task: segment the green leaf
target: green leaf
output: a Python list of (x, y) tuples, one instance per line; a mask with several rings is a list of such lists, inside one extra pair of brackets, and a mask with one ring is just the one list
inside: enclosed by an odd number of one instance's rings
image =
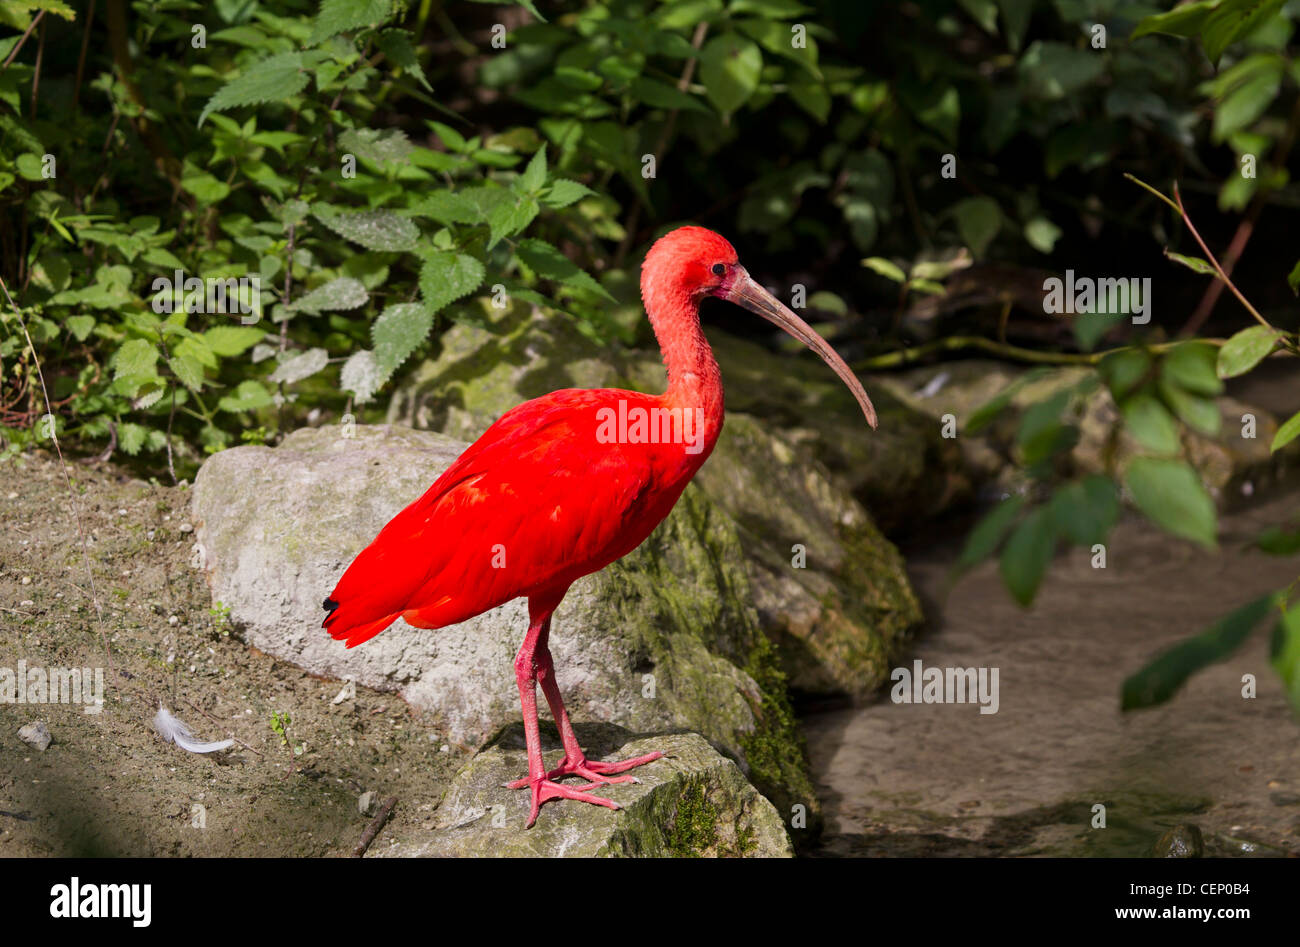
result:
[(989, 556), (995, 551), (1025, 504), (1025, 497), (1017, 495), (1005, 499), (984, 516), (970, 533), (957, 563), (957, 569), (962, 570), (970, 568)]
[(1121, 692), (1121, 709), (1126, 711), (1159, 705), (1171, 698), (1192, 674), (1227, 657), (1243, 644), (1253, 630), (1275, 606), (1276, 596), (1271, 593), (1252, 601), (1219, 620), (1205, 631), (1168, 649), (1145, 667), (1124, 681)]
[(254, 410), (272, 405), (271, 395), (261, 383), (253, 380), (246, 380), (238, 385), (232, 394), (221, 398), (218, 403), (218, 409), (232, 413)]
[(880, 275), (900, 284), (906, 282), (907, 276), (903, 270), (890, 260), (880, 257), (869, 257), (862, 260), (862, 264)]
[(705, 87), (707, 98), (720, 112), (728, 116), (744, 105), (757, 90), (763, 63), (759, 47), (751, 40), (734, 33), (725, 33), (712, 38), (701, 50), (700, 78)]
[(1236, 85), (1215, 107), (1212, 134), (1212, 140), (1217, 143), (1223, 142), (1230, 136), (1250, 126), (1266, 111), (1276, 98), (1284, 75), (1285, 65), (1281, 58), (1277, 57), (1253, 68), (1245, 80)]
[(1222, 427), (1222, 416), (1216, 400), (1212, 397), (1195, 394), (1171, 384), (1165, 379), (1161, 379), (1157, 387), (1162, 398), (1182, 421), (1199, 432), (1211, 437), (1217, 437)]
[(479, 260), (467, 254), (456, 251), (437, 251), (425, 256), (421, 266), (419, 282), (422, 297), (430, 315), (436, 314), (442, 308), (476, 290), (481, 284), (485, 275), (485, 268)]
[(1101, 361), (1098, 367), (1101, 374), (1117, 403), (1122, 402), (1147, 375), (1151, 367), (1151, 358), (1145, 351), (1138, 349), (1125, 349), (1108, 354)]
[(1200, 0), (1200, 2), (1186, 3), (1177, 6), (1169, 12), (1148, 16), (1139, 22), (1130, 38), (1133, 40), (1152, 33), (1163, 33), (1183, 37), (1197, 36), (1208, 16), (1221, 0)]
[(419, 230), (409, 218), (399, 216), (391, 211), (379, 209), (349, 212), (326, 209), (325, 204), (313, 208), (313, 215), (324, 225), (346, 239), (369, 249), (379, 251), (407, 251), (415, 248), (419, 237)]
[[(471, 224), (486, 223), (488, 211), (481, 202), (474, 197), (471, 191), (455, 192), (440, 190), (433, 191), (420, 198), (411, 205), (410, 212), (415, 215), (426, 216), (445, 224), (454, 224), (458, 223)], [(489, 192), (505, 198), (507, 191), (493, 189)], [(478, 191), (488, 191), (485, 187)]]
[(1027, 242), (1035, 249), (1044, 254), (1051, 253), (1057, 241), (1064, 231), (1046, 218), (1039, 216), (1026, 223), (1024, 229), (1024, 235)]
[(1275, 452), (1288, 444), (1300, 435), (1300, 411), (1279, 427), (1271, 446), (1271, 452)]
[(1173, 454), (1178, 448), (1179, 443), (1175, 421), (1163, 404), (1152, 395), (1141, 393), (1125, 400), (1120, 407), (1127, 428), (1137, 441), (1145, 447), (1158, 453)]
[(996, 201), (988, 197), (972, 197), (964, 199), (953, 206), (952, 210), (961, 239), (977, 258), (983, 256), (988, 246), (996, 236), (1001, 227), (1002, 217), (1001, 211)]
[(1289, 274), (1287, 278), (1288, 285), (1292, 290), (1294, 294), (1300, 294), (1300, 261), (1298, 261)]
[(1000, 559), (1000, 570), (1005, 584), (1015, 600), (1024, 607), (1032, 602), (1053, 555), (1056, 539), (1053, 520), (1046, 508), (1039, 507), (1027, 515), (1018, 526), (1004, 547)]
[(1019, 60), (1018, 69), (1022, 87), (1027, 93), (1039, 98), (1062, 99), (1076, 94), (1106, 72), (1106, 61), (1096, 50), (1081, 48), (1061, 42), (1047, 41), (1034, 41)]
[(262, 339), (266, 334), (263, 330), (245, 326), (218, 326), (204, 332), (203, 337), (211, 351), (216, 355), (223, 357), (231, 357), (239, 355)]
[(1255, 544), (1260, 550), (1270, 555), (1281, 556), (1289, 556), (1300, 553), (1300, 531), (1290, 531), (1275, 525), (1264, 529), (1256, 539)]
[(1102, 312), (1092, 311), (1077, 314), (1072, 326), (1075, 337), (1080, 347), (1086, 351), (1092, 351), (1110, 329), (1126, 320), (1128, 316), (1122, 312)]
[(1206, 260), (1196, 257), (1191, 257), (1165, 249), (1165, 254), (1168, 258), (1200, 274), (1215, 276), (1216, 272), (1211, 264)]
[(129, 456), (134, 456), (138, 454), (144, 445), (149, 430), (141, 425), (127, 422), (118, 425), (118, 447)]
[(84, 341), (89, 335), (94, 328), (96, 321), (95, 317), (90, 315), (75, 315), (67, 318), (66, 323), (69, 330), (78, 341)]
[(339, 33), (369, 27), (374, 27), (384, 24), (391, 18), (393, 11), (391, 0), (322, 0), (308, 44), (317, 45)]
[(1161, 365), (1162, 378), (1191, 393), (1211, 396), (1221, 394), (1224, 386), (1216, 371), (1217, 352), (1214, 346), (1207, 343), (1194, 341), (1178, 344), (1169, 350)]
[(348, 130), (339, 136), (339, 144), (344, 153), (351, 153), (380, 165), (391, 163), (401, 163), (406, 161), (414, 147), (401, 129), (391, 129), (381, 130), (365, 128)]
[(1169, 459), (1141, 457), (1132, 460), (1124, 475), (1124, 482), (1139, 509), (1154, 522), (1171, 534), (1191, 540), (1212, 549), (1216, 546), (1216, 512), (1214, 504), (1195, 472), (1185, 462)]
[(1288, 698), (1293, 708), (1300, 714), (1300, 606), (1286, 610), (1275, 629), (1272, 640), (1270, 654), (1272, 666), (1282, 679), (1285, 686)]
[(427, 79), (413, 47), (411, 34), (402, 29), (386, 29), (377, 34), (375, 41), (379, 49), (390, 62), (416, 78), (419, 83), (429, 92), (433, 90)]
[(546, 147), (544, 144), (532, 158), (519, 178), (518, 183), (523, 193), (534, 194), (540, 190), (546, 180)]
[(302, 56), (298, 53), (281, 53), (244, 67), (240, 76), (226, 83), (208, 100), (201, 113), (197, 124), (200, 128), (209, 114), (237, 107), (286, 100), (302, 91), (308, 84), (309, 76), (302, 68)]
[(269, 382), (291, 384), (301, 381), (324, 369), (328, 363), (328, 352), (323, 348), (312, 348), (300, 353), (289, 355), (280, 362), (268, 378)]
[(1018, 51), (1022, 44), (1032, 13), (1035, 0), (998, 0), (998, 6), (1001, 12), (1003, 30), (1010, 48), (1014, 51)]
[(1050, 502), (1049, 509), (1057, 531), (1078, 545), (1087, 546), (1102, 542), (1117, 520), (1120, 508), (1118, 494), (1114, 484), (1107, 476), (1092, 475), (1081, 480), (1067, 484), (1057, 489)]
[(368, 350), (361, 350), (354, 353), (344, 364), (340, 373), (340, 384), (343, 389), (353, 392), (356, 402), (362, 404), (369, 402), (385, 380), (385, 376), (379, 365), (374, 353)]
[(154, 344), (142, 339), (132, 339), (123, 343), (114, 357), (115, 378), (135, 376), (145, 376), (154, 374), (159, 352)]
[(1207, 57), (1216, 64), (1227, 46), (1249, 34), (1281, 10), (1286, 0), (1251, 0), (1247, 2), (1235, 2), (1226, 0), (1210, 12), (1199, 32)]
[(1252, 326), (1235, 334), (1219, 349), (1216, 365), (1216, 372), (1221, 379), (1231, 378), (1247, 373), (1269, 355), (1275, 347), (1280, 336), (1278, 332), (1267, 326)]
[(1067, 388), (1029, 406), (1021, 416), (1016, 442), (1027, 465), (1033, 465), (1050, 457), (1057, 449), (1068, 446), (1065, 442), (1069, 439), (1069, 433), (1060, 421), (1061, 415), (1071, 398), (1072, 392)]
[(389, 376), (425, 341), (433, 324), (433, 314), (426, 305), (418, 303), (390, 305), (376, 318), (371, 330), (375, 360), (385, 377)]
[(177, 355), (168, 360), (169, 366), (178, 379), (188, 388), (194, 391), (200, 391), (204, 378), (203, 366), (198, 359), (190, 355)]
[(564, 285), (577, 287), (597, 294), (612, 302), (616, 301), (595, 279), (565, 257), (558, 249), (543, 241), (531, 238), (520, 240), (516, 250), (519, 258), (541, 277), (559, 282)]
[(332, 280), (312, 290), (292, 303), (290, 309), (313, 314), (326, 311), (343, 311), (355, 309), (368, 302), (369, 296), (364, 286), (359, 280), (348, 277), (340, 277)]
[(531, 196), (526, 196), (514, 201), (508, 200), (499, 204), (489, 213), (488, 220), (490, 232), (487, 248), (491, 249), (503, 239), (525, 230), (540, 211), (538, 200)]
[(595, 192), (579, 182), (566, 179), (555, 179), (545, 195), (540, 199), (546, 206), (559, 209), (568, 206), (587, 196), (596, 196)]
[(709, 114), (710, 110), (694, 96), (680, 90), (671, 84), (639, 75), (632, 81), (629, 88), (630, 95), (643, 104), (655, 108), (674, 110), (684, 109)]

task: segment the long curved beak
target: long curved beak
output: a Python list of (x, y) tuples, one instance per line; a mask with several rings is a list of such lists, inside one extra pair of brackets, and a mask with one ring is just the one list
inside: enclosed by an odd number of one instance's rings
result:
[(817, 353), (850, 389), (863, 411), (866, 419), (873, 430), (877, 427), (877, 416), (873, 405), (857, 377), (831, 346), (803, 321), (754, 280), (743, 267), (737, 265), (733, 268), (734, 276), (729, 287), (718, 293), (721, 297), (742, 306), (776, 325)]

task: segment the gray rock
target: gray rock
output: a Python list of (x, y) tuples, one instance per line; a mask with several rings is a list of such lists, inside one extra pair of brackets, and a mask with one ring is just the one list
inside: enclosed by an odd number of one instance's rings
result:
[[(736, 856), (791, 857), (791, 844), (776, 808), (747, 782), (735, 763), (715, 751), (700, 734), (682, 733), (633, 739), (616, 727), (579, 727), (579, 733), (592, 758), (620, 759), (660, 750), (667, 756), (631, 771), (640, 782), (604, 786), (591, 791), (620, 804), (621, 811), (571, 800), (554, 800), (543, 805), (535, 826), (525, 829), (530, 805), (529, 789), (506, 789), (504, 784), (528, 774), (522, 727), (514, 724), (457, 774), (436, 812), (432, 828), (408, 827), (371, 846), (370, 855), (392, 857), (594, 857)], [(552, 766), (561, 754), (555, 734), (543, 734), (545, 761)], [(584, 780), (570, 779), (574, 786), (586, 785)]]
[(1204, 858), (1205, 848), (1202, 832), (1195, 824), (1181, 823), (1172, 828), (1159, 838), (1155, 845), (1154, 856), (1161, 858)]
[(701, 489), (737, 523), (746, 553), (745, 565), (763, 630), (775, 642), (791, 688), (806, 694), (845, 694), (861, 699), (870, 695), (887, 679), (893, 660), (923, 617), (899, 551), (882, 536), (860, 503), (834, 481), (824, 466), (802, 453), (785, 438), (768, 432), (752, 415), (729, 414), (717, 450), (696, 477)]
[[(349, 650), (321, 628), (322, 602), (352, 559), (394, 514), (425, 490), (466, 445), (439, 434), (362, 426), (346, 439), (333, 429), (299, 429), (275, 449), (253, 445), (221, 451), (203, 464), (193, 488), (194, 518), (213, 600), (230, 608), (230, 620), (252, 646), (315, 673), (399, 693), (453, 741), (476, 744), (520, 715), (512, 662), (527, 625), (526, 603), (520, 599), (458, 625), (430, 632), (413, 629), (400, 620), (380, 636)], [(574, 718), (615, 722), (645, 733), (688, 728), (699, 732), (734, 756), (763, 791), (782, 801), (798, 801), (817, 811), (799, 738), (772, 648), (760, 631), (735, 524), (692, 485), (662, 526), (635, 553), (574, 585), (555, 617), (551, 639), (559, 685)]]
[(24, 742), (43, 752), (49, 747), (52, 741), (52, 736), (45, 722), (37, 720), (22, 727), (18, 731), (19, 738)]

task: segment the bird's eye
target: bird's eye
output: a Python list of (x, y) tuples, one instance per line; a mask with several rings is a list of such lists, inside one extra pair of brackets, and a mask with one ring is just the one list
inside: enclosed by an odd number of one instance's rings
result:
[(725, 264), (720, 263), (715, 263), (711, 268), (713, 274), (719, 276), (725, 275), (726, 270)]

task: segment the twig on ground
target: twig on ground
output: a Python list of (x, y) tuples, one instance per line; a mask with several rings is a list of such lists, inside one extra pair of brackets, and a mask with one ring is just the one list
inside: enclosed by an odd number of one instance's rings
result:
[(389, 796), (382, 804), (380, 810), (368, 826), (353, 851), (351, 857), (358, 858), (362, 857), (391, 815), (398, 800), (396, 796)]

